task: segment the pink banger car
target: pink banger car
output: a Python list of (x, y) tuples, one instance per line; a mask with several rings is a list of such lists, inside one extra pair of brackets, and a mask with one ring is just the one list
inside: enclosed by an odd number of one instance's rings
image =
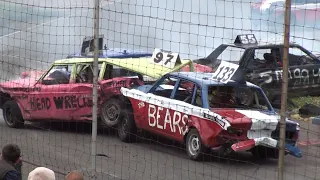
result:
[[(21, 78), (0, 83), (0, 107), (3, 111), (4, 120), (9, 127), (18, 128), (23, 126), (25, 121), (46, 121), (50, 120), (59, 121), (92, 121), (92, 100), (93, 58), (67, 58), (69, 59), (58, 60), (54, 62), (48, 71), (43, 72), (39, 71), (26, 72), (22, 73)], [(131, 87), (141, 85), (148, 83), (148, 78), (152, 81), (156, 80), (166, 73), (177, 71), (211, 71), (209, 67), (195, 64), (189, 59), (182, 59), (171, 67), (167, 67), (155, 62), (149, 57), (141, 57), (139, 58), (99, 58), (99, 82), (98, 93), (99, 99), (98, 110), (100, 123), (108, 127), (116, 125), (118, 121), (121, 107), (119, 100), (120, 90), (121, 87)]]

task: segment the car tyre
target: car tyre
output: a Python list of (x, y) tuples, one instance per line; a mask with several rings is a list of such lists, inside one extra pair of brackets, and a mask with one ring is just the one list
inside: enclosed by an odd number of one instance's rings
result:
[(3, 106), (3, 116), (5, 121), (7, 125), (8, 126), (12, 128), (22, 128), (24, 125), (24, 120), (21, 113), (20, 109), (18, 105), (15, 101), (11, 100), (5, 102)]
[(110, 99), (105, 101), (101, 107), (101, 121), (103, 124), (104, 125), (108, 127), (112, 127), (117, 126), (120, 118), (121, 108), (121, 101), (113, 98)]
[(208, 150), (208, 148), (206, 148), (202, 142), (201, 138), (197, 130), (195, 129), (191, 129), (188, 133), (186, 139), (186, 151), (189, 158), (196, 161), (200, 160), (203, 156), (205, 152), (206, 154)]
[(121, 141), (129, 143), (129, 142), (133, 142), (135, 136), (137, 131), (134, 118), (133, 113), (131, 109), (125, 108), (121, 113), (121, 117), (118, 124), (118, 137), (119, 137)]

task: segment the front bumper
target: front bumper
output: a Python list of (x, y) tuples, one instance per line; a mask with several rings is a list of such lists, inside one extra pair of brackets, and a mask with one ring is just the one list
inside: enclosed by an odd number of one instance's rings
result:
[[(279, 149), (279, 145), (280, 143), (279, 141), (269, 137), (259, 137), (261, 138), (257, 138), (239, 142), (232, 145), (231, 147), (235, 152), (240, 151), (244, 151), (249, 150), (257, 146), (263, 146), (272, 148)], [(300, 158), (302, 157), (302, 153), (300, 149), (297, 147), (291, 144), (285, 143), (285, 151), (290, 154), (296, 157)]]

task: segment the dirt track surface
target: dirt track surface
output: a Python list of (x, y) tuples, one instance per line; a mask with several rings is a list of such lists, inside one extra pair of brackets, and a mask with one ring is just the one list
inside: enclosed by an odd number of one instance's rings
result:
[[(175, 180), (178, 179), (240, 179), (277, 179), (277, 161), (272, 159), (254, 160), (250, 153), (241, 153), (233, 154), (225, 158), (218, 157), (214, 155), (208, 157), (205, 161), (195, 162), (188, 159), (182, 146), (178, 146), (165, 139), (159, 138), (152, 136), (144, 136), (144, 138), (133, 144), (127, 144), (120, 141), (112, 130), (101, 130), (98, 134), (97, 145), (97, 153), (101, 155), (97, 157), (97, 179), (161, 179)], [(63, 124), (59, 123), (53, 124), (41, 124), (37, 123), (27, 124), (24, 129), (9, 129), (1, 119), (0, 124), (0, 144), (11, 142), (19, 144), (22, 149), (23, 155), (25, 162), (23, 169), (25, 176), (35, 165), (49, 167), (56, 171), (57, 175), (62, 178), (63, 174), (75, 169), (83, 171), (88, 176), (91, 172), (91, 159), (90, 155), (91, 143), (91, 128), (90, 124)], [(303, 159), (298, 159), (288, 155), (285, 157), (286, 173), (286, 179), (315, 179), (319, 176), (319, 172), (316, 173), (320, 160), (319, 147), (315, 145), (302, 147), (303, 155)], [(303, 122), (300, 142), (309, 139), (319, 139), (318, 132), (320, 128)], [(307, 128), (309, 133), (305, 132)]]

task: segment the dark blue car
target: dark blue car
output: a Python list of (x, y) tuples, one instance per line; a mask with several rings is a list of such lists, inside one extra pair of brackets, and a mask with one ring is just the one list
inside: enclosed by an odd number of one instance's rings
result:
[[(280, 108), (280, 102), (282, 79), (283, 48), (284, 48), (283, 42), (258, 42), (256, 38), (253, 34), (245, 34), (243, 35), (238, 35), (233, 43), (229, 44), (222, 44), (219, 46), (210, 54), (205, 58), (196, 60), (193, 62), (200, 64), (209, 66), (215, 70), (220, 64), (221, 60), (235, 63), (239, 65), (239, 69), (241, 69), (245, 75), (246, 80), (261, 87), (264, 91), (274, 107)], [(288, 59), (289, 63), (288, 86), (288, 98), (310, 95), (320, 95), (320, 91), (318, 89), (320, 86), (320, 62), (319, 55), (316, 55), (306, 49), (297, 43), (291, 42), (289, 45), (289, 52)]]
[[(100, 35), (99, 40), (99, 57), (102, 58), (134, 58), (147, 57), (151, 57), (152, 53), (141, 50), (130, 50), (118, 48), (116, 48), (108, 49), (105, 44), (103, 48), (103, 35)], [(86, 36), (83, 41), (80, 53), (75, 53), (68, 56), (66, 57), (69, 58), (89, 58), (94, 56), (93, 49), (93, 45), (94, 41), (93, 37), (89, 36)]]

